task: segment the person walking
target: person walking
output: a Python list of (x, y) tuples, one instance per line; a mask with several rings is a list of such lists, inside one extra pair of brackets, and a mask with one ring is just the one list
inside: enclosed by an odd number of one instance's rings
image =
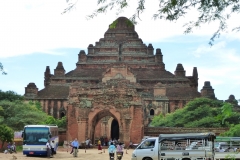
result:
[(73, 156), (75, 157), (79, 156), (78, 155), (79, 141), (78, 143), (77, 138), (75, 138), (75, 139), (71, 144), (73, 148)]
[(98, 150), (100, 150), (101, 152), (98, 154), (102, 154), (102, 151), (101, 140), (99, 138), (98, 143)]

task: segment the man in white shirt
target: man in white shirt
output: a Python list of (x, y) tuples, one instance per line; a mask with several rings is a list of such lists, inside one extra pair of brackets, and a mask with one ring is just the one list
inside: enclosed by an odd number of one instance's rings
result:
[(55, 152), (54, 148), (55, 150), (55, 144), (53, 140), (51, 143), (50, 141), (51, 151), (51, 155), (53, 156)]
[(51, 154), (51, 150), (50, 141), (48, 140), (46, 144), (47, 152), (47, 157), (50, 158)]

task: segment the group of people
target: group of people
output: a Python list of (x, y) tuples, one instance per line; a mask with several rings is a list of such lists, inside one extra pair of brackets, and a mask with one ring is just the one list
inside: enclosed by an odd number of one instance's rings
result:
[(54, 154), (56, 154), (55, 147), (55, 142), (53, 141), (48, 140), (46, 144), (47, 150), (47, 156), (48, 158), (53, 157)]
[(108, 148), (109, 155), (110, 157), (112, 153), (114, 157), (115, 151), (117, 154), (121, 154), (123, 156), (124, 151), (124, 147), (123, 143), (120, 142), (115, 145), (114, 146), (113, 142), (111, 142)]
[(100, 138), (98, 141), (98, 150), (100, 150), (101, 152), (99, 153), (102, 153), (101, 149), (102, 151), (102, 145), (109, 146), (108, 148), (109, 156), (111, 156), (111, 153), (114, 157), (115, 153), (121, 154), (123, 157), (124, 144), (119, 141), (121, 140), (116, 140), (115, 138), (111, 140), (112, 139), (108, 140), (110, 141), (106, 140), (108, 138), (105, 138), (105, 143), (102, 143), (102, 139)]
[(106, 138), (108, 137), (101, 136), (103, 137), (100, 137), (98, 141), (98, 146), (100, 144), (102, 146), (110, 146), (111, 143), (115, 144), (114, 145), (120, 142), (119, 138), (118, 141), (116, 138), (110, 139)]
[(219, 149), (217, 148), (215, 148), (215, 151), (218, 152), (240, 152), (240, 149), (238, 148), (234, 148), (228, 147), (224, 149), (225, 148), (220, 147)]
[[(109, 143), (110, 143), (108, 148), (109, 156), (111, 152), (112, 153), (114, 154), (115, 152), (118, 153), (122, 154), (123, 157), (124, 144), (122, 143), (118, 140), (119, 141), (114, 140), (110, 140)], [(71, 142), (70, 143), (70, 147), (72, 148), (70, 154), (72, 154), (74, 155), (72, 156), (77, 157), (78, 147), (79, 149), (80, 144), (77, 139), (76, 137), (75, 140)], [(91, 142), (91, 141), (88, 137), (85, 142), (86, 144), (86, 148), (90, 148)], [(102, 144), (100, 138), (98, 141), (98, 150), (102, 151)], [(73, 154), (74, 153), (74, 149), (76, 151), (76, 155)], [(102, 153), (101, 151), (100, 153)]]
[(15, 142), (14, 141), (11, 145), (10, 141), (7, 146), (7, 150), (4, 151), (5, 154), (10, 153), (17, 153), (16, 148)]

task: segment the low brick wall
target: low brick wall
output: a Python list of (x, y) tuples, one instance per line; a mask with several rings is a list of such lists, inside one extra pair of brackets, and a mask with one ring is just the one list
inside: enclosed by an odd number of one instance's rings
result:
[(65, 140), (66, 142), (66, 130), (59, 130), (58, 134), (59, 136), (59, 143), (60, 145), (64, 143)]
[(194, 133), (209, 132), (213, 132), (217, 135), (226, 131), (230, 129), (228, 128), (192, 128), (176, 127), (145, 127), (144, 130), (144, 136), (159, 136), (159, 134), (166, 134), (183, 133)]

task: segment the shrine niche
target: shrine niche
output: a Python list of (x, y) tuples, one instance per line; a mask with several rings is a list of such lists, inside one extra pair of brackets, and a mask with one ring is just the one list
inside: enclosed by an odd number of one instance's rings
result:
[(126, 17), (120, 17), (110, 24), (102, 39), (101, 37), (94, 45), (90, 43), (86, 50), (81, 50), (76, 57), (76, 68), (68, 72), (65, 71), (63, 62), (59, 62), (52, 74), (49, 66), (47, 66), (44, 75), (44, 88), (40, 91), (34, 83), (29, 83), (25, 89), (25, 98), (28, 100), (36, 100), (40, 102), (44, 111), (56, 118), (60, 118), (67, 116), (67, 135), (66, 139), (69, 141), (77, 138), (82, 142), (89, 138), (94, 142), (101, 137), (106, 137), (109, 139), (117, 138), (127, 144), (131, 141), (134, 143), (139, 143), (145, 134), (144, 128), (150, 125), (153, 116), (173, 112), (178, 108), (182, 108), (187, 102), (197, 97), (205, 96), (215, 98), (214, 91), (209, 81), (205, 83), (200, 93), (198, 90), (198, 75), (197, 68), (193, 66), (193, 72), (191, 76), (186, 76), (184, 68), (181, 63), (176, 64), (176, 70), (172, 73), (166, 70), (163, 60), (163, 55), (160, 48), (154, 49), (152, 44), (145, 45), (138, 35), (133, 24)]

